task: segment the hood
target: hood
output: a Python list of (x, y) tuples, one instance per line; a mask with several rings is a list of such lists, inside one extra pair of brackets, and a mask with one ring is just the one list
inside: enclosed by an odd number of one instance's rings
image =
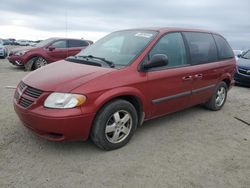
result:
[(237, 62), (237, 66), (244, 68), (250, 68), (250, 59), (239, 58)]
[(32, 72), (26, 76), (23, 80), (23, 82), (32, 87), (45, 91), (69, 92), (75, 88), (91, 80), (101, 76), (108, 73), (115, 71), (116, 69), (107, 68), (87, 65), (76, 63), (74, 63), (62, 60), (48, 65)]
[(24, 47), (19, 47), (12, 50), (11, 51), (12, 54), (17, 52), (21, 50), (30, 50), (35, 48), (36, 47), (28, 46), (22, 46)]

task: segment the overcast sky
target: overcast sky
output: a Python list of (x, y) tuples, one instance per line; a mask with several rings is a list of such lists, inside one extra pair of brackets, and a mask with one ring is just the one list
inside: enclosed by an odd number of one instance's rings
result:
[(43, 0), (39, 1), (33, 0), (7, 0), (0, 3), (0, 38), (32, 39), (33, 40), (43, 39), (51, 37), (69, 37), (89, 39), (95, 41), (101, 37), (113, 31), (122, 29), (142, 27), (166, 27), (170, 26), (177, 27), (194, 28), (207, 29), (218, 32), (225, 36), (235, 49), (250, 48), (250, 0), (155, 0), (151, 1), (143, 0)]

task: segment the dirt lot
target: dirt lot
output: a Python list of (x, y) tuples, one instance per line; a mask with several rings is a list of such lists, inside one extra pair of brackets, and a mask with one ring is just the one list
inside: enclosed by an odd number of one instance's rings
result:
[(0, 59), (0, 66), (0, 182), (0, 187), (19, 187), (23, 188), (44, 187), (157, 187), (178, 187), (230, 188), (245, 188), (250, 187), (250, 126), (236, 119), (236, 117), (250, 123), (250, 89), (243, 87), (235, 87), (230, 91), (227, 102), (222, 110), (217, 112), (211, 112), (199, 106), (157, 119), (146, 122), (142, 127), (138, 129), (133, 138), (128, 145), (118, 150), (107, 152), (100, 150), (90, 142), (73, 142), (53, 143), (37, 137), (23, 127), (13, 110), (12, 103), (13, 90), (5, 89), (7, 85), (15, 85), (28, 73), (12, 66), (5, 60)]

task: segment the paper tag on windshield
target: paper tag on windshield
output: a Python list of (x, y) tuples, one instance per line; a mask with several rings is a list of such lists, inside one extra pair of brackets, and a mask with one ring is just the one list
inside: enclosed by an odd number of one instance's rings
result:
[(136, 33), (135, 36), (141, 37), (150, 38), (154, 35), (153, 34), (147, 33)]

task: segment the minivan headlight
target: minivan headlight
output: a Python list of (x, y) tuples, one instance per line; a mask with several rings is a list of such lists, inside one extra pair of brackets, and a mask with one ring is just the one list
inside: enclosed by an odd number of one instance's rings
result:
[(56, 108), (61, 109), (74, 108), (79, 106), (85, 103), (86, 99), (86, 96), (77, 94), (67, 93), (61, 93), (53, 92), (55, 93), (51, 93), (47, 98), (44, 103), (44, 106), (48, 108)]

